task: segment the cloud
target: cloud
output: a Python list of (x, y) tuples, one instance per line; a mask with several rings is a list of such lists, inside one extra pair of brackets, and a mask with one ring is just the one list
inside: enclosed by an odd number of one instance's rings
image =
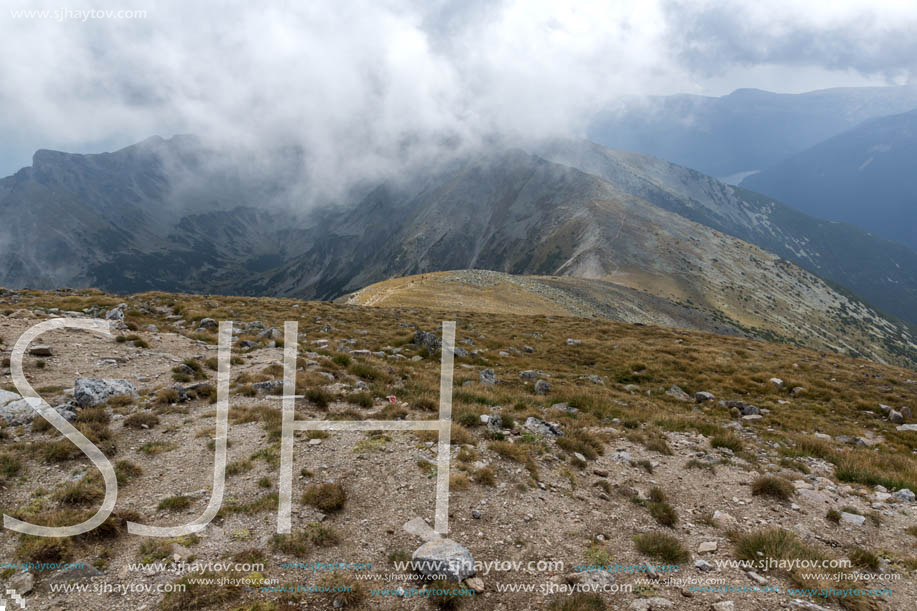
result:
[[(119, 10), (146, 10), (146, 19), (17, 19), (0, 14), (0, 100), (6, 117), (0, 125), (0, 137), (23, 146), (84, 149), (92, 143), (133, 142), (153, 134), (192, 133), (258, 148), (302, 147), (311, 181), (324, 188), (391, 171), (404, 163), (421, 162), (447, 143), (468, 148), (495, 138), (510, 142), (559, 135), (582, 135), (594, 112), (624, 96), (696, 88), (697, 80), (748, 64), (809, 64), (876, 72), (910, 71), (915, 52), (912, 36), (894, 36), (914, 27), (914, 10), (904, 3), (881, 14), (867, 2), (809, 4), (736, 2), (612, 2), (355, 0), (348, 2), (281, 2), (268, 7), (240, 1), (206, 4), (169, 1), (118, 6)], [(58, 11), (60, 2), (22, 1), (22, 9)]]

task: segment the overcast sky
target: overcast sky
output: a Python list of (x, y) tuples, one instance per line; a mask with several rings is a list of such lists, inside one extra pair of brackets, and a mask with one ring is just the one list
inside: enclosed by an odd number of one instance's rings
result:
[(751, 0), (717, 1), (643, 0), (593, 2), (528, 0), (516, 2), (372, 0), (270, 2), (268, 9), (251, 2), (107, 2), (97, 8), (146, 11), (141, 19), (14, 18), (12, 10), (93, 9), (93, 0), (68, 7), (66, 1), (0, 0), (0, 177), (28, 164), (35, 148), (53, 148), (77, 152), (112, 150), (155, 134), (194, 133), (245, 142), (298, 143), (320, 153), (327, 170), (339, 167), (344, 159), (374, 164), (392, 158), (406, 141), (434, 132), (470, 142), (497, 133), (511, 138), (582, 134), (595, 111), (626, 96), (679, 93), (722, 95), (742, 86), (794, 93), (835, 86), (904, 84), (912, 81), (917, 60), (917, 2), (862, 0)]

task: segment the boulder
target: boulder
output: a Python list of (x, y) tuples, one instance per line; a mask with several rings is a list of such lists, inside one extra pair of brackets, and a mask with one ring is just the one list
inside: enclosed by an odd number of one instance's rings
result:
[(496, 384), (497, 379), (495, 373), (493, 369), (485, 369), (480, 372), (479, 377), (480, 383), (487, 385), (492, 385)]
[(441, 348), (441, 339), (435, 334), (418, 330), (414, 335), (412, 341), (413, 344), (427, 349), (431, 354), (438, 352)]
[(862, 526), (865, 522), (866, 518), (862, 515), (854, 514), (846, 512), (841, 512), (841, 521), (850, 524), (858, 526)]
[(105, 318), (107, 320), (123, 322), (124, 318), (124, 311), (127, 307), (127, 303), (123, 303), (118, 305), (114, 308), (110, 310), (106, 313)]
[(890, 422), (894, 424), (904, 424), (904, 417), (899, 411), (895, 410), (890, 410), (888, 417)]
[(909, 489), (905, 488), (897, 491), (892, 494), (892, 496), (902, 501), (907, 502), (915, 502), (917, 499), (914, 492)]
[(535, 394), (542, 395), (546, 395), (551, 390), (551, 386), (547, 381), (543, 380), (538, 380), (534, 386), (534, 390)]
[(16, 426), (28, 423), (36, 416), (36, 412), (26, 400), (18, 394), (0, 389), (0, 420), (10, 426)]
[(695, 393), (695, 401), (698, 403), (702, 403), (707, 401), (711, 401), (715, 399), (715, 397), (712, 393), (704, 391), (700, 391)]
[(219, 327), (218, 322), (211, 318), (204, 318), (200, 320), (198, 327), (199, 330), (206, 330), (215, 329)]
[(81, 407), (92, 407), (103, 403), (113, 396), (125, 394), (137, 397), (137, 391), (134, 385), (129, 381), (121, 379), (80, 378), (75, 381), (74, 392), (74, 401)]
[(525, 379), (532, 380), (537, 379), (538, 375), (537, 371), (533, 370), (523, 370), (518, 373), (520, 379)]
[(419, 547), (412, 555), (413, 566), (418, 572), (427, 577), (443, 576), (450, 582), (458, 583), (475, 574), (474, 561), (469, 550), (450, 539), (436, 539), (428, 541)]
[(690, 396), (686, 393), (677, 385), (673, 385), (670, 389), (666, 391), (666, 395), (667, 395), (681, 401), (690, 401)]

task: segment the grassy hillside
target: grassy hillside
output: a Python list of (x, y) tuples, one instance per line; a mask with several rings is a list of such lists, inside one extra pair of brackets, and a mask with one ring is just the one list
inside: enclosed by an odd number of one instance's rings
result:
[[(365, 307), (281, 299), (207, 297), (151, 293), (124, 298), (96, 292), (19, 292), (0, 296), (0, 336), (7, 351), (26, 328), (49, 315), (71, 310), (96, 315), (124, 300), (126, 326), (113, 341), (78, 332), (54, 332), (42, 338), (53, 356), (28, 356), (25, 373), (53, 406), (65, 400), (76, 376), (127, 378), (139, 387), (139, 397), (114, 397), (102, 406), (78, 410), (77, 423), (119, 466), (125, 482), (104, 534), (70, 540), (43, 540), (6, 534), (0, 541), (0, 556), (23, 561), (79, 560), (106, 572), (108, 581), (167, 584), (182, 577), (155, 570), (141, 577), (127, 572), (126, 563), (181, 557), (207, 561), (242, 559), (266, 562), (262, 577), (287, 585), (350, 584), (349, 595), (269, 593), (257, 588), (199, 586), (160, 597), (159, 609), (270, 609), (327, 608), (424, 608), (431, 603), (373, 594), (368, 573), (397, 573), (392, 561), (407, 558), (420, 542), (400, 527), (414, 516), (432, 520), (434, 438), (427, 433), (361, 432), (313, 433), (294, 442), (294, 535), (274, 537), (280, 402), (253, 384), (280, 378), (281, 346), (249, 325), (234, 348), (227, 497), (218, 518), (199, 536), (164, 542), (124, 534), (124, 518), (160, 525), (185, 523), (201, 513), (209, 498), (213, 444), (214, 331), (197, 329), (202, 318), (263, 323), (267, 330), (297, 319), (301, 333), (296, 405), (297, 419), (435, 419), (439, 385), (439, 355), (412, 341), (417, 330), (437, 333), (442, 320), (457, 320), (457, 345), (468, 353), (455, 359), (450, 536), (470, 550), (476, 560), (564, 560), (565, 570), (479, 573), (481, 592), (453, 603), (467, 609), (622, 608), (647, 597), (664, 597), (680, 609), (705, 610), (724, 596), (665, 584), (640, 585), (641, 575), (616, 574), (614, 583), (639, 587), (611, 595), (546, 595), (537, 585), (583, 579), (571, 568), (577, 564), (671, 562), (682, 566), (680, 577), (707, 577), (694, 561), (795, 557), (855, 559), (853, 571), (901, 574), (887, 595), (811, 598), (830, 609), (901, 609), (917, 596), (913, 553), (915, 505), (887, 494), (902, 488), (917, 490), (917, 436), (890, 423), (879, 404), (915, 410), (915, 371), (753, 339), (558, 315), (514, 315), (420, 307)], [(47, 525), (72, 523), (98, 504), (101, 482), (88, 462), (40, 420), (30, 426), (4, 426), (0, 440), (0, 510)], [(58, 608), (63, 604), (129, 606), (140, 598), (48, 594), (49, 573), (37, 573), (29, 608)], [(798, 595), (748, 593), (725, 595), (739, 608), (780, 609)], [(297, 571), (280, 563), (331, 560), (373, 563), (373, 570)], [(818, 581), (797, 569), (764, 573), (769, 585), (815, 587)], [(713, 574), (735, 585), (753, 584), (744, 571), (726, 566)], [(529, 417), (556, 423), (559, 438), (525, 427)], [(529, 593), (502, 593), (498, 588), (520, 583), (536, 585)], [(318, 498), (338, 484), (344, 493), (330, 506)], [(760, 413), (742, 416), (739, 403), (721, 406), (720, 399), (755, 405)], [(695, 391), (715, 394), (712, 401), (695, 402)], [(0, 385), (10, 388), (9, 371), (0, 367)], [(493, 369), (496, 384), (481, 382), (485, 369)], [(535, 393), (536, 378), (550, 384), (544, 394)], [(859, 513), (867, 518), (859, 527), (845, 521)], [(183, 402), (174, 384), (194, 390)], [(484, 425), (481, 416), (500, 417), (499, 426)], [(716, 542), (714, 552), (699, 551), (704, 542)]]

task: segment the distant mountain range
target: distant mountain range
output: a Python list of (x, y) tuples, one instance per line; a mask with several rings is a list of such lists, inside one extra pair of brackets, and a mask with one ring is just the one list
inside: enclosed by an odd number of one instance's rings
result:
[[(535, 154), (518, 150), (496, 150), (454, 159), (381, 184), (359, 186), (332, 205), (296, 208), (299, 158), (257, 168), (257, 158), (215, 150), (189, 136), (170, 139), (155, 138), (114, 153), (82, 156), (39, 150), (31, 166), (0, 182), (0, 285), (11, 287), (91, 286), (121, 292), (161, 290), (331, 299), (389, 278), (442, 270), (479, 268), (521, 275), (561, 276), (615, 284), (619, 289), (588, 288), (603, 299), (625, 299), (628, 289), (652, 295), (661, 311), (696, 310), (704, 320), (731, 331), (862, 355), (889, 362), (917, 364), (917, 345), (910, 329), (789, 261), (792, 257), (835, 283), (840, 275), (856, 290), (877, 288), (870, 300), (888, 310), (915, 299), (917, 262), (912, 252), (849, 227), (816, 221), (769, 200), (675, 165), (582, 142), (548, 142)], [(635, 300), (643, 308), (655, 308), (653, 298)], [(776, 255), (749, 242), (770, 243)]]
[(590, 130), (590, 138), (605, 146), (652, 155), (733, 182), (738, 182), (744, 173), (763, 170), (869, 119), (906, 112), (917, 108), (917, 86), (900, 87), (868, 87), (828, 89), (799, 94), (780, 94), (754, 89), (741, 89), (722, 97), (679, 95), (649, 98), (629, 105), (622, 111), (607, 111), (596, 117)]
[(759, 173), (747, 177), (741, 183), (742, 187), (770, 195), (807, 213), (827, 219), (852, 223), (882, 236), (906, 244), (917, 252), (917, 110), (906, 113), (873, 119), (807, 149)]

